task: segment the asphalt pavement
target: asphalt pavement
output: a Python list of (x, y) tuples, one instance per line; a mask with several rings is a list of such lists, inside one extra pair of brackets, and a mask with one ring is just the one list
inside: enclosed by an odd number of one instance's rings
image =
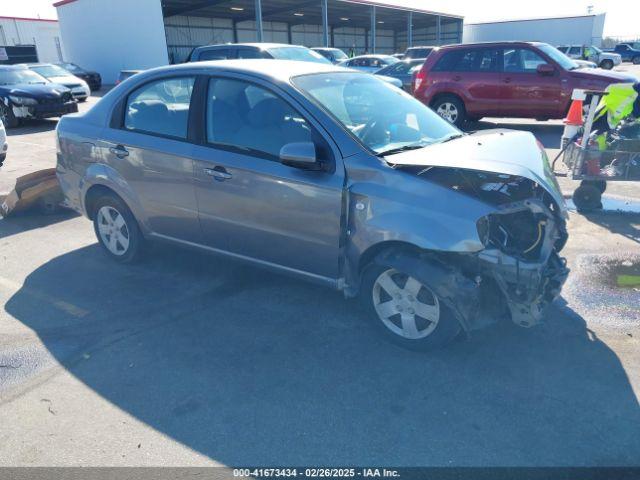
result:
[[(0, 220), (0, 402), (0, 466), (367, 465), (412, 466), (628, 466), (640, 463), (640, 290), (618, 288), (612, 279), (623, 266), (640, 264), (640, 212), (621, 212), (611, 209), (584, 216), (571, 211), (566, 256), (572, 271), (562, 297), (550, 309), (542, 326), (527, 330), (504, 323), (457, 341), (450, 348), (427, 355), (405, 351), (380, 338), (355, 303), (330, 290), (217, 257), (156, 244), (141, 263), (127, 267), (107, 261), (96, 242), (90, 221), (68, 212), (51, 216), (28, 215)], [(54, 120), (9, 132), (10, 154), (0, 174), (0, 193), (23, 171), (55, 164)], [(561, 132), (562, 124), (488, 119), (484, 124), (532, 130), (552, 154)], [(630, 204), (639, 196), (637, 185), (616, 184), (607, 192)], [(568, 195), (574, 185), (562, 183)]]

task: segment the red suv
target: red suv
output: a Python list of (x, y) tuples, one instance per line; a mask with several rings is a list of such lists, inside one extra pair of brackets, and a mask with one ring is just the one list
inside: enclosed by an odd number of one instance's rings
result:
[(594, 69), (582, 69), (571, 59), (550, 45), (536, 42), (496, 42), (491, 43), (452, 45), (434, 50), (414, 79), (414, 95), (450, 122), (460, 126), (467, 120), (477, 120), (484, 116), (533, 118), (542, 120), (563, 118), (568, 110), (573, 89), (602, 90), (612, 83), (637, 81), (634, 77), (617, 72)]

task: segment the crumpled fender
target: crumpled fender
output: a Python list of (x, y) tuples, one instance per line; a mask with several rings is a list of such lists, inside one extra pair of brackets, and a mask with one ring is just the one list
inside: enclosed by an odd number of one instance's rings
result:
[(376, 256), (375, 263), (380, 265), (397, 269), (417, 279), (438, 295), (439, 299), (449, 307), (456, 317), (463, 329), (467, 332), (479, 328), (474, 324), (479, 298), (480, 287), (475, 283), (463, 276), (458, 270), (453, 267), (445, 265), (429, 255), (423, 256), (396, 250), (388, 250)]

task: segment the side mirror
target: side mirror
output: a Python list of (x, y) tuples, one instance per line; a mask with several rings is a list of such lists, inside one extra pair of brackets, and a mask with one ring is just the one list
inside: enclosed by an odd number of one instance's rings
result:
[(537, 66), (537, 73), (543, 76), (550, 76), (554, 74), (555, 73), (555, 69), (552, 65), (548, 64), (541, 64)]
[(313, 142), (298, 142), (285, 144), (281, 149), (279, 157), (282, 164), (306, 170), (320, 170), (321, 166), (317, 159), (315, 145)]

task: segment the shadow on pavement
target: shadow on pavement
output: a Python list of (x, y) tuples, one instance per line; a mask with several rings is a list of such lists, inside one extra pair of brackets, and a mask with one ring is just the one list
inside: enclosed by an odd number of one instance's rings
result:
[(492, 129), (508, 129), (529, 131), (534, 134), (537, 139), (543, 144), (545, 148), (556, 149), (560, 148), (563, 126), (559, 124), (553, 124), (541, 122), (535, 123), (503, 123), (499, 121), (493, 121), (484, 120), (472, 123), (464, 130), (469, 131), (474, 131)]
[[(379, 338), (353, 304), (332, 291), (223, 259), (158, 246), (150, 259), (131, 267), (108, 262), (96, 244), (55, 258), (29, 275), (23, 287), (6, 303), (6, 311), (34, 331), (62, 365), (102, 397), (158, 431), (226, 465), (488, 465), (633, 465), (640, 457), (640, 410), (624, 369), (614, 352), (586, 328), (584, 320), (561, 302), (554, 306), (544, 327), (524, 331), (504, 324), (428, 356), (404, 351)], [(54, 306), (44, 300), (58, 299)]]
[(0, 228), (0, 239), (6, 238), (18, 234), (28, 231), (42, 228), (77, 217), (79, 214), (71, 210), (64, 209), (54, 214), (46, 215), (37, 213), (27, 212), (14, 213), (7, 218), (0, 218), (2, 228)]
[(23, 123), (18, 127), (5, 130), (8, 137), (26, 135), (37, 133), (47, 132), (55, 130), (58, 122), (57, 119), (44, 119), (42, 120), (29, 120)]
[(606, 211), (598, 211), (590, 213), (582, 213), (581, 215), (591, 222), (601, 226), (609, 230), (612, 234), (621, 235), (635, 242), (640, 244), (640, 214), (634, 213), (626, 213)]

